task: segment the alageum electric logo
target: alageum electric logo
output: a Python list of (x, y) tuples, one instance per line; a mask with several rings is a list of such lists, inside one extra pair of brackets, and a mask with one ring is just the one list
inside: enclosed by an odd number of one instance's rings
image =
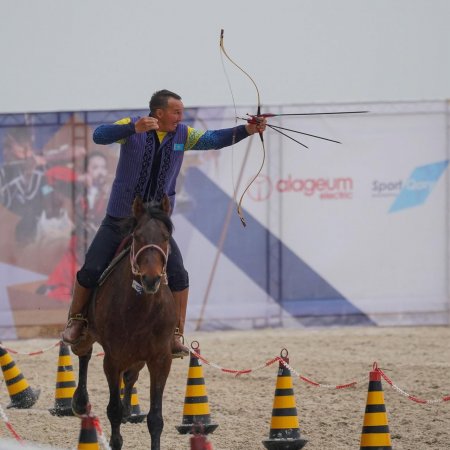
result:
[(374, 180), (372, 183), (372, 197), (382, 197), (397, 196), (389, 209), (389, 212), (395, 212), (424, 204), (441, 176), (445, 172), (450, 160), (443, 161), (422, 166), (416, 167), (406, 181), (399, 180), (391, 181), (384, 181)]
[(273, 180), (269, 177), (265, 175), (259, 175), (250, 189), (248, 193), (251, 198), (256, 201), (263, 201), (269, 199), (275, 189), (281, 194), (299, 194), (308, 197), (317, 197), (324, 200), (330, 200), (351, 199), (353, 196), (353, 179), (349, 177), (321, 178), (297, 178), (289, 174), (287, 177)]

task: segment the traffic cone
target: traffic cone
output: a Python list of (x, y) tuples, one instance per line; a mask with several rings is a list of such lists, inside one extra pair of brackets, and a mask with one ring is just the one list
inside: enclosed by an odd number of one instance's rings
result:
[(369, 373), (369, 382), (367, 399), (360, 445), (360, 450), (390, 450), (392, 449), (386, 409), (385, 405), (380, 373), (377, 369), (376, 363), (374, 363), (374, 370)]
[(203, 433), (203, 428), (202, 426), (198, 426), (193, 428), (193, 435), (190, 439), (190, 450), (213, 450), (213, 446), (212, 446), (211, 442), (208, 441), (206, 436)]
[(279, 366), (273, 406), (271, 424), (270, 428), (269, 439), (262, 441), (263, 445), (269, 450), (295, 450), (302, 449), (308, 441), (300, 437), (299, 420), (298, 418), (290, 370), (284, 365), (282, 361), (289, 364), (288, 353), (284, 348), (281, 353), (281, 359), (279, 362)]
[[(143, 422), (147, 415), (142, 413), (140, 408), (138, 396), (136, 387), (134, 385), (132, 389), (131, 400), (131, 415), (127, 418), (127, 422), (134, 423), (139, 423)], [(120, 394), (122, 400), (124, 396), (124, 389), (125, 387), (123, 379), (121, 377)]]
[(97, 433), (95, 425), (96, 418), (92, 416), (84, 416), (82, 419), (78, 445), (77, 450), (99, 450), (100, 448), (98, 442)]
[(69, 347), (61, 341), (60, 346), (56, 379), (55, 400), (54, 407), (48, 410), (52, 415), (59, 416), (72, 416), (74, 415), (71, 404), (73, 395), (75, 391), (76, 387), (75, 375), (74, 375), (70, 351)]
[(0, 362), (6, 384), (11, 401), (7, 408), (12, 408), (25, 409), (30, 408), (35, 404), (39, 397), (40, 391), (39, 389), (32, 389), (16, 364), (9, 354), (4, 348), (0, 346)]
[[(202, 365), (200, 359), (191, 352), (186, 389), (182, 423), (181, 425), (176, 427), (180, 434), (186, 434), (192, 431), (193, 427), (201, 425), (205, 434), (212, 433), (219, 425), (211, 423), (210, 411), (204, 378)], [(190, 345), (199, 355), (200, 353), (198, 342), (195, 342)]]

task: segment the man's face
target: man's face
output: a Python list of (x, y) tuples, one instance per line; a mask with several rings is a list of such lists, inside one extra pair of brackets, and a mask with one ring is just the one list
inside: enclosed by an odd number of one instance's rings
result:
[(32, 147), (30, 142), (24, 139), (20, 141), (16, 140), (13, 136), (8, 136), (7, 140), (8, 144), (4, 148), (4, 156), (6, 161), (25, 160), (30, 158), (33, 156), (33, 152)]
[(92, 156), (89, 160), (87, 171), (91, 178), (93, 185), (99, 187), (105, 184), (107, 175), (106, 161), (103, 157), (99, 156)]
[(170, 96), (167, 107), (163, 109), (157, 109), (155, 113), (156, 118), (158, 119), (159, 129), (158, 131), (172, 132), (176, 130), (177, 125), (182, 121), (183, 117), (184, 106), (181, 101), (171, 97)]
[(62, 211), (64, 204), (64, 196), (60, 193), (58, 189), (54, 189), (43, 197), (43, 204), (46, 215), (48, 219), (53, 218), (57, 218), (61, 216)]

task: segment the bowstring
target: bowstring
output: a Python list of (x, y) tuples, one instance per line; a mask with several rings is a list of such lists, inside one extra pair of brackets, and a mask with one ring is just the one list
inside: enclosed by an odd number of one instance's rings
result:
[[(261, 115), (261, 102), (260, 93), (257, 85), (253, 78), (241, 67), (230, 57), (224, 47), (223, 41), (224, 35), (224, 31), (222, 28), (220, 39), (220, 47), (221, 51), (229, 61), (250, 79), (256, 90), (257, 96), (257, 115)], [(237, 212), (244, 227), (246, 226), (246, 223), (242, 213), (241, 205), (244, 197), (250, 187), (262, 171), (265, 161), (266, 153), (264, 139), (261, 132), (259, 134), (263, 151), (263, 157), (261, 165), (255, 176), (251, 180), (243, 192), (237, 205)], [(237, 115), (236, 106), (234, 100), (234, 96), (232, 95), (235, 108), (236, 117)], [(222, 58), (222, 65), (223, 63), (223, 56)], [(237, 122), (237, 116), (236, 118), (236, 124)], [(231, 89), (231, 83), (230, 86)], [(234, 136), (235, 139), (235, 133)]]
[(220, 48), (222, 51), (220, 52), (221, 62), (223, 70), (231, 96), (235, 115), (235, 125), (233, 131), (231, 149), (231, 165), (232, 177), (233, 199), (234, 202), (237, 206), (237, 199), (236, 201), (237, 191), (237, 187), (235, 182), (234, 171), (234, 147), (236, 139), (236, 130), (238, 121), (237, 114), (237, 109), (234, 94), (232, 88), (231, 81), (225, 66), (224, 57), (224, 53), (226, 54), (223, 48), (223, 43), (221, 37), (220, 44)]

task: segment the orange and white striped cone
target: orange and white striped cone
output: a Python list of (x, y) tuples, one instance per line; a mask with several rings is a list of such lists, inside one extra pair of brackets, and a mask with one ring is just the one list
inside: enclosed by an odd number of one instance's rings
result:
[[(131, 415), (128, 417), (127, 422), (132, 423), (142, 423), (147, 416), (148, 415), (141, 412), (136, 386), (134, 385), (132, 389), (131, 400)], [(123, 378), (121, 378), (120, 396), (122, 400), (124, 396), (124, 387), (125, 389)]]
[[(211, 423), (211, 419), (207, 394), (201, 361), (198, 357), (191, 353), (188, 374), (183, 412), (182, 424), (176, 427), (180, 434), (184, 434), (191, 433), (194, 427), (201, 426), (204, 434), (212, 433), (219, 425)], [(194, 341), (190, 346), (195, 350), (197, 354), (201, 354), (198, 342)]]
[(79, 436), (79, 440), (77, 450), (99, 450), (100, 448), (98, 441), (96, 428), (95, 425), (96, 418), (92, 416), (83, 416), (81, 423), (81, 428)]
[[(279, 366), (273, 406), (271, 423), (270, 428), (269, 439), (262, 441), (263, 445), (269, 450), (298, 450), (303, 448), (308, 441), (301, 438), (300, 433), (299, 422), (294, 394), (291, 374), (289, 369), (284, 365), (282, 361), (279, 361)], [(288, 352), (284, 348), (281, 353), (281, 359), (289, 365)]]
[(55, 400), (54, 407), (48, 410), (52, 415), (59, 416), (74, 416), (71, 403), (76, 387), (75, 375), (73, 371), (72, 361), (69, 347), (61, 341), (60, 346), (56, 379)]
[(0, 346), (0, 362), (3, 374), (11, 401), (7, 408), (11, 408), (26, 409), (30, 408), (35, 404), (39, 397), (40, 393), (40, 389), (32, 389), (16, 364), (8, 352), (4, 348)]
[(381, 375), (377, 368), (376, 364), (374, 364), (374, 370), (369, 373), (369, 381), (368, 392), (363, 425), (360, 444), (360, 450), (392, 450), (387, 414), (384, 399), (384, 395), (381, 380)]

